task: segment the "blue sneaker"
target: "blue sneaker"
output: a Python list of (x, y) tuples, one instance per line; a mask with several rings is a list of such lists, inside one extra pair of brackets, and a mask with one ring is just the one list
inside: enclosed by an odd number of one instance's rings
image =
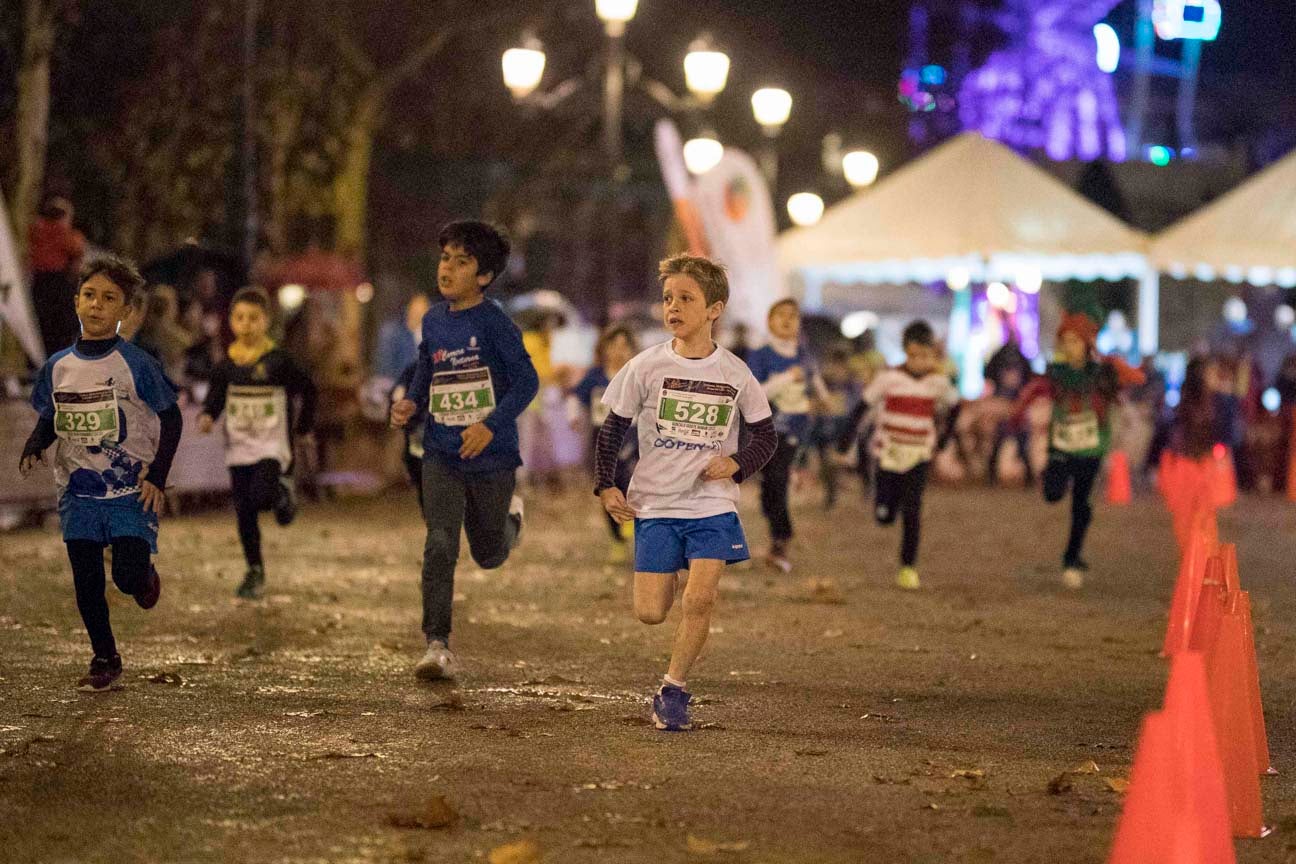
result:
[(652, 699), (654, 725), (658, 730), (678, 732), (692, 730), (693, 724), (689, 717), (688, 706), (692, 695), (678, 686), (663, 684)]

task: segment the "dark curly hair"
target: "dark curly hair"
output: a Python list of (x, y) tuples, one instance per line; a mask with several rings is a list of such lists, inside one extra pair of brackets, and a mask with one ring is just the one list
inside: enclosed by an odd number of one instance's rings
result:
[(506, 267), (511, 247), (510, 241), (504, 231), (486, 222), (464, 220), (449, 223), (441, 229), (438, 240), (441, 250), (451, 245), (459, 245), (477, 261), (478, 274), (490, 273), (492, 283), (499, 277)]

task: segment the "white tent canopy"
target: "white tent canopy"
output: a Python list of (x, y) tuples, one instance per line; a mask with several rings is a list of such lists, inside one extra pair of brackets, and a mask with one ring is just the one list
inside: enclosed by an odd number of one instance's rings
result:
[(781, 268), (815, 277), (869, 283), (931, 282), (945, 279), (957, 272), (974, 280), (1013, 279), (1028, 268), (1046, 279), (1115, 280), (1143, 275), (1147, 268), (1144, 254), (1147, 238), (1006, 147), (972, 132), (956, 137), (866, 191), (859, 192), (828, 210), (818, 225), (785, 231), (777, 241)]
[(1179, 279), (1192, 277), (1205, 282), (1221, 278), (1234, 283), (1246, 281), (1258, 286), (1277, 284), (1285, 288), (1296, 287), (1296, 151), (1235, 189), (1165, 230), (1151, 243), (1151, 259), (1155, 266)]

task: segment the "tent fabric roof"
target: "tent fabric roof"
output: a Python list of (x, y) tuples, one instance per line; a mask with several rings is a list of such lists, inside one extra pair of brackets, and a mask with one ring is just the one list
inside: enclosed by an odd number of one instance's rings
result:
[(968, 262), (984, 262), (993, 273), (996, 260), (1039, 266), (1046, 278), (1122, 278), (1142, 271), (1147, 238), (1006, 147), (974, 133), (964, 133), (877, 184), (830, 208), (816, 226), (786, 230), (777, 241), (782, 269), (814, 268), (851, 269), (864, 281), (924, 281), (947, 266), (967, 267)]
[(1155, 265), (1179, 278), (1193, 277), (1207, 281), (1220, 277), (1236, 282), (1249, 281), (1258, 285), (1278, 284), (1284, 287), (1296, 287), (1296, 151), (1236, 188), (1162, 232), (1151, 244), (1151, 259)]

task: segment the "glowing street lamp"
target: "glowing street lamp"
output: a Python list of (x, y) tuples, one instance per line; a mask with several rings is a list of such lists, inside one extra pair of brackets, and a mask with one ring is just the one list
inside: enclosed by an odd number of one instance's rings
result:
[(503, 78), (507, 87), (516, 99), (524, 99), (538, 88), (545, 68), (546, 58), (542, 44), (532, 35), (528, 35), (523, 38), (523, 45), (505, 51), (502, 57)]
[(857, 189), (866, 187), (872, 184), (877, 178), (880, 166), (878, 158), (873, 154), (867, 151), (857, 150), (845, 154), (842, 158), (842, 169), (849, 184)]
[(787, 206), (789, 216), (794, 224), (801, 227), (808, 227), (817, 224), (822, 217), (825, 207), (823, 199), (817, 194), (810, 192), (801, 192), (793, 195), (788, 199)]
[(683, 153), (686, 167), (693, 175), (702, 175), (713, 169), (721, 160), (724, 154), (724, 147), (714, 134), (709, 132), (704, 132), (686, 142), (683, 148)]
[(693, 42), (684, 60), (685, 75), (687, 87), (701, 103), (708, 104), (722, 91), (726, 85), (730, 62), (727, 55), (713, 47), (710, 38), (704, 35)]
[(596, 13), (600, 20), (604, 22), (605, 28), (609, 36), (617, 37), (623, 35), (627, 23), (633, 19), (637, 10), (638, 0), (595, 0)]
[(789, 118), (793, 100), (788, 91), (780, 88), (770, 87), (760, 89), (754, 92), (751, 98), (753, 114), (768, 136), (773, 137), (777, 136)]

